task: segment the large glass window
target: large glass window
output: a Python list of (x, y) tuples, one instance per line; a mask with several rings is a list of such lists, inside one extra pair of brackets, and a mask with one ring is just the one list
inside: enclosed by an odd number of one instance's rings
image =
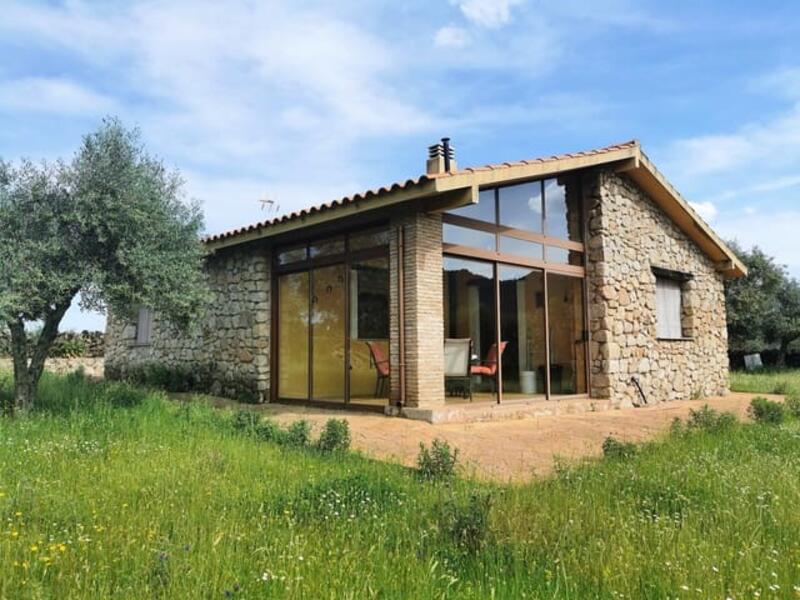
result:
[(279, 313), (278, 344), (278, 394), (281, 398), (294, 399), (308, 399), (309, 333), (309, 273), (305, 271), (283, 275), (278, 278)]
[(493, 189), (489, 189), (480, 191), (478, 203), (458, 208), (450, 211), (450, 213), (486, 222), (495, 223), (495, 194)]
[(276, 253), (277, 288), (277, 340), (274, 349), (277, 353), (277, 398), (345, 403), (353, 401), (384, 406), (389, 393), (389, 302), (388, 229), (375, 228), (346, 236), (339, 236), (281, 249)]
[(550, 337), (550, 395), (586, 393), (586, 359), (583, 290), (583, 279), (551, 273), (547, 275), (548, 291), (547, 295)]
[(540, 181), (527, 183), (499, 188), (499, 221), (501, 225), (514, 228), (538, 233), (542, 233), (542, 186)]
[(523, 398), (546, 394), (546, 346), (544, 278), (543, 271), (504, 265), (498, 265), (498, 272), (500, 291), (500, 307), (501, 339), (508, 342), (502, 360), (503, 399), (508, 399), (516, 397)]
[(496, 235), (485, 231), (444, 223), (443, 226), (443, 241), (446, 243), (473, 247), (485, 250), (494, 251), (496, 248)]
[(494, 398), (498, 366), (496, 346), (494, 268), (491, 263), (445, 257), (443, 289), (445, 344), (450, 346), (449, 340), (469, 340), (470, 353), (467, 376), (461, 376), (456, 372), (446, 373), (445, 385), (448, 396), (468, 396), (476, 400), (490, 400)]
[(582, 218), (576, 186), (568, 187), (555, 179), (544, 180), (545, 216), (545, 232), (547, 236), (578, 241), (582, 241)]
[(387, 257), (355, 261), (351, 266), (350, 281), (349, 323), (350, 327), (350, 400), (357, 403), (372, 402), (378, 398), (387, 398), (389, 394), (389, 266)]
[(316, 400), (327, 400), (341, 402), (345, 400), (344, 379), (345, 349), (345, 300), (344, 265), (339, 264), (312, 270), (312, 312), (311, 316), (312, 336), (312, 398)]

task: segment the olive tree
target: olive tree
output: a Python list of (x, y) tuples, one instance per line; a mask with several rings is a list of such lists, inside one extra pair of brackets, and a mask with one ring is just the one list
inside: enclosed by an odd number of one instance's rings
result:
[[(72, 161), (38, 165), (24, 159), (13, 166), (0, 160), (0, 321), (9, 331), (14, 374), (14, 399), (2, 408), (5, 415), (32, 405), (48, 352), (58, 333), (60, 322), (76, 298), (82, 308), (103, 311), (108, 309), (119, 315), (132, 314), (139, 305), (152, 307), (178, 326), (188, 327), (204, 302), (206, 293), (202, 271), (203, 249), (199, 236), (203, 226), (202, 215), (197, 205), (184, 202), (181, 177), (145, 151), (138, 130), (127, 130), (114, 118), (105, 120), (99, 130), (86, 136)], [(26, 331), (33, 323), (39, 327), (39, 335), (30, 341)]]

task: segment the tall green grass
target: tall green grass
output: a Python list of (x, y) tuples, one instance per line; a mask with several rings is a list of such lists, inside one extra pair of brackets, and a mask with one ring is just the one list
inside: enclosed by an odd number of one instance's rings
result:
[(782, 394), (800, 394), (800, 369), (773, 369), (769, 368), (756, 371), (732, 371), (730, 377), (730, 384), (733, 391), (757, 393)]
[(800, 584), (800, 428), (794, 420), (782, 426), (734, 425), (721, 432), (685, 431), (641, 447), (637, 455), (559, 468), (555, 476), (526, 485), (488, 485), (457, 478), (441, 483), (426, 482), (404, 467), (372, 461), (353, 453), (332, 456), (275, 445), (235, 432), (229, 415), (198, 404), (173, 404), (160, 395), (123, 386), (48, 376), (43, 382), (41, 410), (0, 425), (0, 598), (123, 598), (372, 598), (581, 598), (754, 597), (794, 597)]

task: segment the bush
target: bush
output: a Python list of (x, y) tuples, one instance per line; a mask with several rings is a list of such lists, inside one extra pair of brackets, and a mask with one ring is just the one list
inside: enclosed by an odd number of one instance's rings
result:
[(431, 481), (439, 481), (449, 479), (454, 476), (458, 460), (458, 449), (451, 449), (450, 445), (445, 441), (438, 439), (434, 439), (429, 450), (423, 443), (420, 443), (420, 450), (417, 461), (417, 473), (423, 479)]
[(781, 403), (769, 400), (763, 397), (757, 397), (752, 400), (747, 413), (757, 422), (773, 425), (777, 425), (783, 422), (785, 415), (784, 407)]
[(252, 411), (244, 410), (240, 410), (235, 412), (232, 418), (232, 425), (235, 431), (245, 433), (255, 433), (260, 422), (260, 416)]
[(621, 459), (633, 457), (637, 452), (637, 448), (635, 444), (631, 442), (623, 442), (611, 436), (607, 436), (602, 445), (603, 455), (608, 458)]
[(50, 357), (61, 358), (73, 358), (85, 356), (87, 350), (86, 345), (80, 338), (74, 338), (58, 337), (54, 342), (48, 353)]
[(734, 426), (737, 422), (736, 416), (729, 412), (720, 412), (713, 409), (707, 404), (698, 410), (690, 409), (687, 425), (687, 430), (698, 430), (715, 433), (727, 430)]
[(800, 396), (793, 393), (786, 397), (784, 404), (785, 413), (786, 412), (796, 418), (800, 418)]
[(278, 424), (271, 420), (267, 419), (265, 420), (260, 420), (256, 425), (253, 432), (257, 438), (263, 441), (272, 442), (280, 444), (285, 443), (286, 437), (286, 433)]
[(284, 433), (282, 442), (289, 446), (299, 448), (308, 446), (310, 441), (310, 426), (308, 421), (302, 419), (292, 423)]
[(440, 533), (451, 543), (461, 550), (471, 554), (476, 554), (486, 546), (490, 533), (490, 513), (492, 506), (492, 499), (491, 494), (473, 493), (464, 502), (452, 499), (440, 505), (436, 511), (437, 522)]
[(351, 436), (347, 420), (343, 419), (329, 419), (326, 423), (316, 444), (316, 448), (323, 453), (334, 453), (345, 452), (349, 449), (351, 441)]

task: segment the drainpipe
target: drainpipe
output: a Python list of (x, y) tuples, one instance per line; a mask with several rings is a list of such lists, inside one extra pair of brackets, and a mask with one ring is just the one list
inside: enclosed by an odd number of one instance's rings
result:
[(398, 347), (399, 395), (397, 406), (401, 408), (405, 405), (406, 401), (405, 338), (405, 318), (404, 287), (404, 259), (405, 255), (404, 226), (400, 225), (397, 229), (397, 279), (398, 301)]

